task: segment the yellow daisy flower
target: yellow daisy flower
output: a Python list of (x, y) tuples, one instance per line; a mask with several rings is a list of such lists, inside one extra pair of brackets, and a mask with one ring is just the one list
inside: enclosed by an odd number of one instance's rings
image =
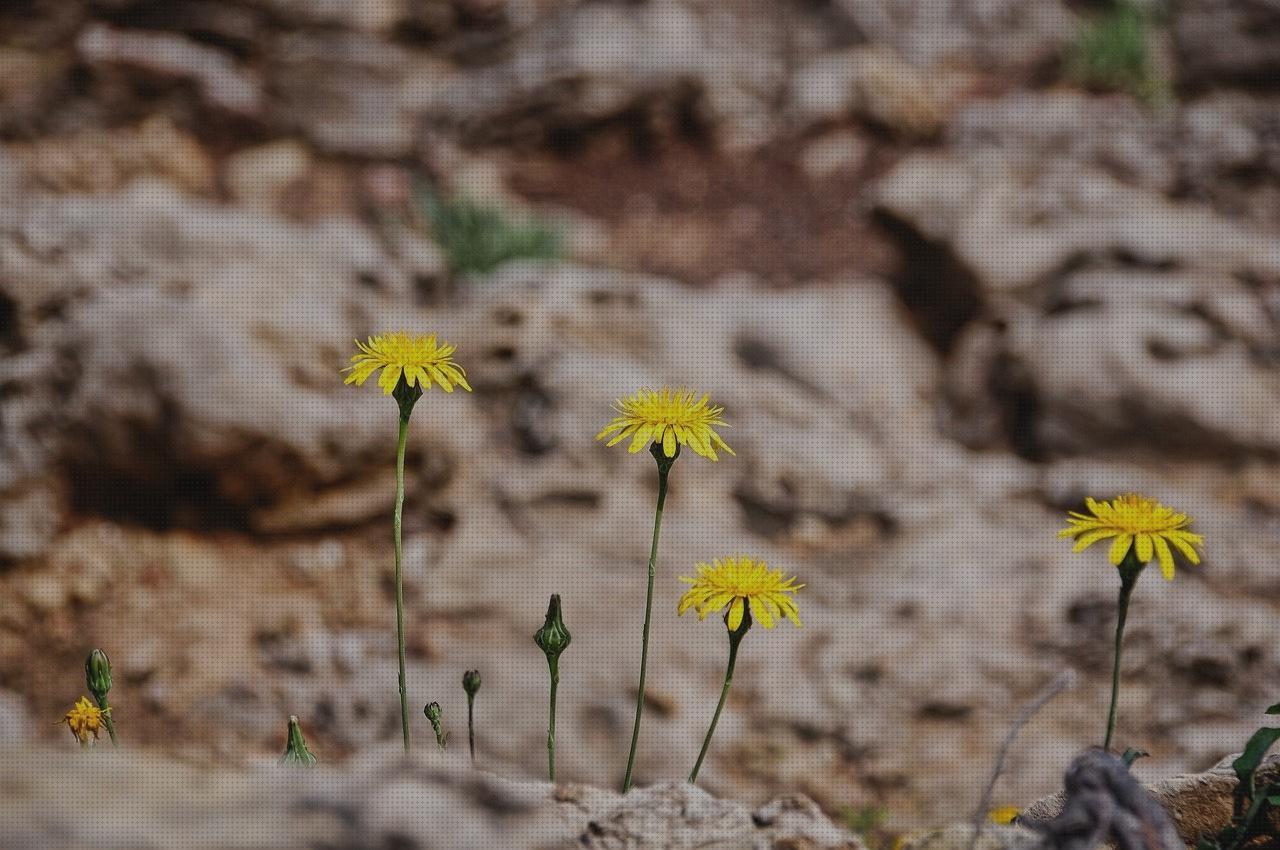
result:
[(426, 391), (434, 382), (447, 392), (452, 392), (456, 384), (471, 392), (463, 369), (451, 359), (456, 347), (447, 343), (437, 343), (437, 335), (410, 337), (404, 330), (372, 337), (366, 343), (356, 342), (360, 352), (351, 358), (351, 365), (342, 370), (349, 373), (343, 383), (361, 386), (378, 368), (383, 370), (377, 382), (387, 396), (393, 392), (402, 375), (410, 387), (420, 385)]
[(1201, 562), (1195, 546), (1203, 546), (1203, 536), (1186, 530), (1192, 521), (1190, 517), (1145, 496), (1131, 493), (1120, 496), (1109, 502), (1086, 498), (1086, 504), (1092, 516), (1069, 511), (1068, 526), (1058, 532), (1059, 538), (1075, 538), (1074, 551), (1078, 552), (1099, 541), (1114, 538), (1109, 551), (1109, 561), (1118, 567), (1132, 548), (1139, 563), (1146, 564), (1155, 556), (1166, 579), (1173, 580), (1175, 567), (1170, 543), (1193, 564)]
[(988, 813), (988, 820), (993, 823), (1005, 825), (1011, 824), (1021, 811), (1020, 807), (1011, 805), (1007, 806), (1002, 806), (991, 809)]
[(690, 608), (695, 608), (702, 619), (729, 606), (727, 625), (731, 632), (738, 629), (743, 619), (745, 607), (749, 607), (753, 619), (770, 629), (778, 617), (785, 616), (799, 627), (798, 609), (791, 595), (806, 585), (795, 584), (796, 577), (785, 578), (782, 570), (769, 570), (766, 563), (745, 555), (714, 560), (713, 565), (702, 563), (696, 565), (698, 575), (694, 578), (681, 577), (681, 581), (692, 585), (681, 598), (678, 605), (678, 615), (682, 615)]
[(713, 461), (718, 460), (717, 446), (732, 455), (733, 451), (715, 431), (714, 427), (729, 427), (720, 418), (724, 408), (708, 404), (709, 396), (704, 394), (698, 400), (697, 393), (681, 388), (673, 392), (668, 387), (658, 391), (643, 388), (631, 397), (617, 400), (614, 405), (618, 415), (595, 437), (598, 441), (617, 431), (606, 445), (611, 446), (631, 437), (630, 452), (635, 453), (651, 443), (660, 444), (666, 457), (674, 458), (678, 446), (688, 445), (696, 453)]
[(100, 729), (105, 728), (105, 712), (85, 697), (81, 697), (73, 707), (59, 723), (65, 723), (80, 742), (88, 743), (90, 734), (96, 739)]

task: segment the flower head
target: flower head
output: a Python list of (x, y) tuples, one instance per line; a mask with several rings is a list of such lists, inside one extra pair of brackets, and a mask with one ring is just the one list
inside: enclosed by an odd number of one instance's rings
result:
[(1021, 809), (1017, 806), (1008, 805), (994, 808), (988, 811), (988, 820), (993, 823), (1005, 825), (1012, 824), (1020, 813)]
[(715, 431), (714, 427), (728, 427), (720, 418), (724, 408), (709, 404), (705, 394), (699, 399), (696, 393), (682, 388), (673, 392), (668, 387), (658, 391), (643, 388), (630, 397), (617, 400), (614, 405), (618, 415), (596, 436), (597, 441), (613, 434), (607, 445), (612, 446), (628, 438), (632, 439), (628, 450), (633, 454), (651, 443), (661, 445), (666, 458), (675, 458), (678, 446), (687, 445), (696, 453), (713, 461), (718, 460), (717, 446), (733, 456), (734, 452)]
[(398, 384), (402, 375), (409, 386), (429, 389), (434, 382), (447, 392), (452, 392), (456, 384), (471, 392), (463, 369), (451, 359), (456, 347), (447, 343), (437, 344), (437, 335), (411, 337), (403, 331), (371, 337), (366, 344), (355, 340), (360, 352), (351, 358), (351, 365), (343, 369), (348, 373), (343, 383), (361, 385), (378, 369), (383, 369), (377, 384), (389, 396)]
[(1131, 493), (1119, 496), (1109, 502), (1086, 498), (1086, 504), (1092, 516), (1069, 511), (1068, 527), (1058, 531), (1059, 538), (1075, 538), (1074, 551), (1078, 552), (1099, 541), (1114, 538), (1109, 551), (1109, 561), (1118, 567), (1131, 550), (1142, 565), (1157, 556), (1165, 579), (1173, 580), (1175, 569), (1170, 543), (1194, 565), (1201, 561), (1195, 547), (1204, 545), (1202, 536), (1186, 530), (1192, 518), (1147, 497)]
[(798, 608), (791, 596), (805, 585), (795, 583), (796, 577), (785, 578), (782, 570), (769, 570), (766, 563), (745, 555), (714, 560), (713, 565), (698, 563), (696, 578), (681, 577), (681, 581), (692, 585), (679, 600), (678, 611), (680, 615), (694, 607), (702, 619), (729, 606), (726, 624), (731, 632), (736, 632), (743, 620), (745, 608), (749, 607), (752, 618), (770, 629), (779, 617), (785, 616), (799, 627)]
[(99, 730), (105, 727), (105, 712), (87, 698), (82, 696), (60, 722), (65, 723), (76, 738), (82, 743), (88, 743), (91, 733), (95, 740), (98, 736)]

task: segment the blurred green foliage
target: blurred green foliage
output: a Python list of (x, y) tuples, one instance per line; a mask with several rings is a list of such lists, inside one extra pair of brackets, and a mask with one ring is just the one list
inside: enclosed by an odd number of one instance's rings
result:
[[(1246, 743), (1242, 754), (1232, 763), (1238, 782), (1233, 798), (1232, 821), (1216, 835), (1200, 837), (1196, 850), (1273, 850), (1280, 847), (1280, 835), (1276, 831), (1276, 826), (1280, 821), (1280, 779), (1262, 780), (1259, 773), (1268, 752), (1280, 739), (1280, 727), (1262, 727)], [(1280, 703), (1267, 709), (1267, 714), (1280, 716)]]
[(849, 808), (845, 810), (844, 815), (845, 824), (848, 830), (859, 837), (867, 847), (875, 849), (887, 846), (889, 842), (882, 829), (888, 815), (887, 809), (879, 806), (864, 806), (857, 808)]
[(1118, 0), (1109, 10), (1083, 25), (1067, 52), (1065, 59), (1066, 75), (1075, 83), (1090, 89), (1125, 92), (1147, 103), (1156, 103), (1169, 99), (1169, 85), (1156, 70), (1151, 51), (1152, 13), (1138, 7), (1128, 0)]
[(445, 253), (452, 274), (487, 274), (508, 260), (523, 259), (553, 260), (561, 257), (561, 237), (556, 230), (536, 218), (515, 219), (499, 208), (485, 205), (463, 196), (443, 198), (430, 188), (420, 188), (415, 198), (418, 209), (429, 229), (431, 237)]

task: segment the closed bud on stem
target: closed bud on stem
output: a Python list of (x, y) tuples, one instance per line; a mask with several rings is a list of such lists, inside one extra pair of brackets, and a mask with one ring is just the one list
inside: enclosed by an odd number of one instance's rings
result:
[(309, 750), (306, 744), (298, 718), (290, 715), (288, 723), (286, 748), (282, 757), (281, 762), (288, 765), (314, 766), (318, 763), (316, 758)]
[(108, 698), (108, 694), (112, 686), (112, 679), (110, 663), (105, 651), (95, 647), (86, 658), (85, 667), (86, 684), (103, 714), (103, 722), (113, 745), (118, 747), (118, 740)]
[(100, 704), (105, 701), (112, 686), (112, 676), (110, 663), (107, 655), (102, 649), (94, 648), (86, 659), (85, 666), (86, 684), (88, 689)]
[(469, 698), (473, 698), (480, 688), (481, 684), (481, 677), (479, 671), (475, 670), (468, 670), (463, 674), (462, 682), (464, 690)]
[(549, 661), (555, 661), (571, 642), (571, 636), (562, 619), (561, 599), (559, 594), (553, 594), (550, 600), (544, 624), (534, 635), (535, 642), (547, 657)]
[(446, 747), (447, 735), (442, 726), (442, 709), (438, 702), (433, 701), (424, 707), (424, 713), (432, 726), (439, 748), (442, 749)]

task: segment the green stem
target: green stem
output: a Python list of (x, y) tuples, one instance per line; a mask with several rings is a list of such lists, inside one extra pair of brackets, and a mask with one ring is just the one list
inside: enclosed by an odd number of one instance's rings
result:
[(409, 718), (406, 682), (406, 664), (402, 562), (402, 520), (404, 496), (404, 464), (409, 418), (407, 414), (402, 413), (399, 419), (399, 426), (396, 463), (396, 488), (394, 522), (395, 594), (397, 626), (397, 642), (399, 669), (398, 679), (404, 750), (407, 754), (410, 750)]
[(657, 550), (666, 495), (669, 470), (674, 458), (668, 459), (660, 457), (655, 450), (654, 455), (658, 463), (659, 485), (648, 570), (645, 614), (643, 629), (641, 662), (635, 715), (627, 766), (621, 791), (626, 794), (631, 786), (645, 696), (645, 684), (651, 620), (651, 614)]
[(1117, 620), (1114, 645), (1114, 661), (1112, 675), (1112, 690), (1106, 732), (1103, 749), (1109, 753), (1116, 724), (1119, 693), (1123, 637), (1131, 595), (1134, 589), (1138, 577), (1144, 565), (1137, 561), (1136, 555), (1131, 548), (1119, 568), (1122, 583), (1118, 597)]
[(475, 743), (473, 714), (474, 698), (474, 694), (467, 694), (468, 706), (468, 738), (471, 763), (474, 767), (475, 761)]
[(558, 679), (558, 659), (549, 659), (550, 679), (549, 728), (547, 741), (549, 765), (549, 778), (551, 782), (555, 783), (555, 736), (556, 702)]
[[(739, 645), (750, 624), (744, 618), (744, 625), (736, 632), (729, 632), (730, 648), (728, 662), (724, 682), (717, 706), (697, 759), (688, 779), (688, 783), (695, 783), (699, 772), (709, 748), (710, 743), (724, 707), (732, 681)], [(750, 616), (744, 613), (744, 617)]]
[(108, 732), (113, 747), (118, 747), (118, 741), (113, 721), (109, 712), (110, 708), (107, 697), (103, 696), (101, 699), (97, 699), (98, 704), (103, 713), (104, 724)]

